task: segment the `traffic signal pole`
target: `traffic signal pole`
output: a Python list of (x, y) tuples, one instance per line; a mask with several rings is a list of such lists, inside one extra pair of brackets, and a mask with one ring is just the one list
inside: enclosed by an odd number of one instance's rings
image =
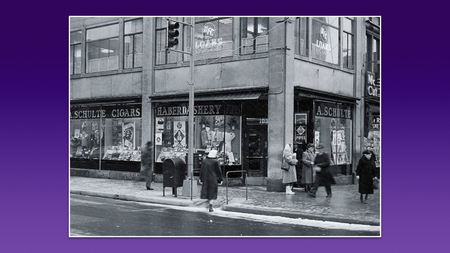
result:
[(194, 66), (194, 32), (195, 18), (191, 16), (191, 41), (190, 64), (190, 73), (189, 94), (189, 126), (188, 133), (189, 131), (188, 152), (188, 176), (190, 180), (190, 195), (191, 201), (193, 196), (193, 166), (194, 162), (193, 159), (194, 137), (194, 131), (193, 133), (194, 127), (194, 83), (195, 79), (194, 77), (195, 73)]
[[(181, 53), (190, 55), (190, 73), (189, 92), (189, 105), (188, 128), (188, 160), (187, 158), (188, 171), (189, 189), (190, 199), (192, 200), (193, 196), (193, 192), (194, 186), (193, 175), (193, 167), (194, 163), (193, 159), (194, 139), (194, 83), (195, 79), (194, 76), (195, 72), (194, 67), (194, 32), (195, 18), (191, 16), (191, 24), (178, 21), (168, 18), (168, 29), (169, 31), (170, 22), (181, 23), (190, 26), (191, 30), (191, 45), (190, 52), (186, 52), (173, 49), (169, 48), (172, 47), (169, 43), (167, 49), (168, 50)], [(174, 45), (175, 47), (178, 43), (178, 39)], [(178, 28), (178, 25), (173, 25), (173, 27)], [(183, 183), (183, 194), (185, 188)], [(168, 40), (170, 38), (168, 30)], [(176, 33), (175, 37), (179, 35)]]

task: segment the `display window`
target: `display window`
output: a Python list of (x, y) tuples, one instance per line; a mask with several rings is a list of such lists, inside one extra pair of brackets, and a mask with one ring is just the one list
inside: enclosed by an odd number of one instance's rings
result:
[(141, 158), (140, 152), (141, 142), (141, 111), (140, 106), (129, 106), (113, 107), (109, 106), (101, 107), (75, 107), (71, 109), (70, 132), (70, 158), (96, 160), (100, 159), (105, 160), (132, 161), (136, 161), (140, 162)]
[(380, 167), (381, 163), (380, 159), (381, 149), (381, 135), (380, 133), (381, 119), (380, 115), (378, 110), (378, 112), (373, 112), (369, 113), (368, 118), (368, 132), (364, 139), (364, 146), (365, 150), (370, 150), (374, 152), (376, 161), (375, 162), (377, 167)]
[[(201, 155), (213, 150), (219, 151), (218, 156), (218, 160), (224, 165), (241, 165), (241, 124), (240, 105), (208, 104), (194, 106), (194, 135), (193, 137), (194, 153)], [(188, 131), (189, 125), (188, 110), (188, 106), (184, 105), (178, 106), (156, 106), (155, 131), (155, 162), (160, 163), (169, 158), (179, 157), (186, 159), (188, 152), (188, 146), (189, 140)]]
[(340, 165), (351, 164), (352, 158), (352, 152), (351, 148), (352, 138), (352, 111), (350, 106), (336, 103), (326, 102), (320, 102), (316, 101), (315, 106), (314, 142), (316, 147), (320, 144), (324, 146), (325, 152), (329, 154), (333, 165)]

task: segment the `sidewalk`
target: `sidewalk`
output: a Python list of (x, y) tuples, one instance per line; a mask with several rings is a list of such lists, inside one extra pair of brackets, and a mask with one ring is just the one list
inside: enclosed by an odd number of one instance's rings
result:
[[(287, 195), (283, 192), (267, 192), (265, 186), (248, 186), (247, 191), (248, 198), (246, 201), (246, 186), (240, 186), (228, 187), (228, 205), (226, 197), (226, 185), (219, 187), (218, 199), (214, 202), (216, 207), (228, 211), (295, 218), (299, 218), (380, 226), (380, 190), (375, 190), (375, 194), (369, 195), (368, 205), (360, 203), (358, 189), (358, 185), (332, 185), (333, 198), (326, 198), (325, 188), (320, 187), (315, 198), (311, 198), (301, 189), (294, 188), (295, 195)], [(153, 191), (145, 190), (145, 181), (129, 180), (123, 180), (70, 176), (70, 193), (142, 202), (182, 206), (190, 206), (201, 205), (206, 201), (199, 198), (199, 194), (191, 200), (190, 196), (182, 196), (182, 187), (178, 188), (177, 197), (172, 196), (172, 188), (165, 187), (165, 196), (163, 196), (162, 183), (152, 183)], [(202, 189), (200, 184), (198, 190)]]

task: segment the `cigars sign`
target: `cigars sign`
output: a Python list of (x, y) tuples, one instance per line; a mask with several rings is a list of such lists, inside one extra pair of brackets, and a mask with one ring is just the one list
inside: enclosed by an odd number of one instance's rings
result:
[(141, 117), (141, 110), (140, 106), (126, 106), (122, 107), (103, 107), (81, 108), (75, 108), (71, 109), (71, 113), (70, 118), (73, 119), (89, 119), (112, 118), (137, 118)]
[(367, 72), (366, 75), (366, 93), (365, 91), (366, 97), (376, 98), (374, 99), (380, 99), (381, 89), (381, 84), (379, 75), (369, 72)]

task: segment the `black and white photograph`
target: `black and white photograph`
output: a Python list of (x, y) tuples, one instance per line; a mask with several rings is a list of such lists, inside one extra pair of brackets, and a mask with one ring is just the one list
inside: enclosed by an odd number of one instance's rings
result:
[(381, 16), (69, 16), (69, 142), (68, 236), (72, 238), (127, 237), (224, 237), (228, 238), (319, 237), (381, 238), (382, 197), (381, 156)]

